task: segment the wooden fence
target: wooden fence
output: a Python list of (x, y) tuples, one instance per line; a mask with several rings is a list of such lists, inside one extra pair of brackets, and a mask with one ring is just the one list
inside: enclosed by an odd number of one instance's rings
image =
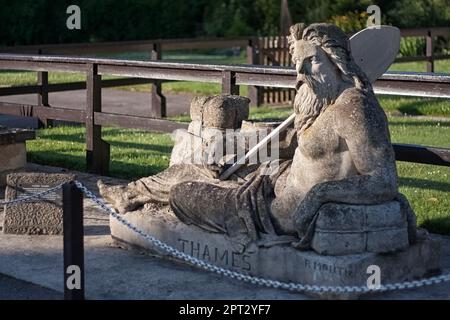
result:
[[(282, 36), (275, 37), (253, 37), (178, 39), (136, 41), (89, 43), (50, 45), (20, 46), (10, 47), (0, 47), (0, 52), (7, 53), (47, 54), (82, 55), (90, 54), (136, 52), (148, 52), (152, 60), (161, 60), (163, 52), (171, 50), (228, 48), (236, 47), (245, 48), (247, 52), (247, 64), (255, 65), (291, 66), (290, 57), (288, 51), (286, 38)], [(450, 37), (450, 28), (401, 29), (401, 37), (424, 37), (426, 41), (426, 51), (424, 56), (401, 57), (396, 60), (398, 62), (427, 61), (427, 72), (434, 72), (435, 60), (450, 59), (450, 54), (438, 55), (434, 53), (434, 41), (437, 36)], [(263, 104), (286, 104), (291, 103), (295, 94), (293, 90), (273, 87), (250, 86), (248, 92), (253, 105), (259, 106)], [(162, 90), (162, 80), (149, 81), (145, 79), (130, 79), (110, 80), (102, 82), (104, 86), (112, 87), (116, 86), (148, 83), (152, 83), (151, 96), (151, 114), (156, 117), (166, 117), (166, 102)], [(51, 85), (56, 91), (64, 91), (82, 89), (86, 87), (83, 81), (78, 83)], [(37, 85), (48, 83), (48, 76), (44, 72)]]
[[(102, 75), (113, 75), (149, 79), (153, 81), (195, 81), (221, 84), (223, 94), (239, 94), (239, 86), (269, 86), (277, 88), (294, 88), (297, 73), (293, 68), (268, 66), (245, 66), (172, 63), (157, 61), (139, 61), (32, 55), (0, 54), (0, 70), (25, 70), (38, 72), (39, 79), (45, 79), (48, 72), (56, 71), (71, 72), (81, 72), (86, 74), (86, 102), (84, 110), (70, 109), (48, 104), (48, 92), (58, 90), (65, 85), (51, 86), (44, 81), (35, 86), (4, 88), (3, 94), (35, 93), (38, 97), (36, 105), (0, 102), (0, 114), (38, 118), (42, 122), (50, 120), (60, 120), (84, 123), (86, 130), (86, 163), (89, 171), (101, 174), (108, 174), (110, 154), (108, 143), (102, 140), (101, 126), (116, 126), (142, 129), (160, 132), (171, 132), (176, 129), (187, 128), (187, 124), (155, 118), (109, 113), (102, 112), (101, 89), (106, 84), (111, 84), (112, 80), (102, 81)], [(375, 82), (375, 92), (386, 94), (435, 97), (450, 99), (450, 75), (438, 75), (418, 73), (388, 73)], [(450, 149), (400, 144), (393, 144), (397, 160), (438, 165), (450, 166)]]
[[(249, 60), (249, 64), (257, 64), (279, 66), (293, 66), (288, 51), (288, 44), (285, 36), (275, 36), (273, 37), (262, 37), (253, 39), (250, 47), (252, 51), (248, 53)], [(450, 38), (450, 28), (423, 28), (421, 29), (402, 29), (401, 34), (402, 38), (415, 37), (421, 37), (425, 38), (426, 47), (425, 51), (425, 55), (421, 56), (398, 57), (395, 62), (426, 61), (426, 72), (434, 72), (435, 68), (435, 60), (450, 59), (450, 54), (444, 54), (436, 55), (434, 52), (434, 44), (435, 38), (439, 36)], [(283, 104), (292, 103), (295, 94), (295, 90), (284, 89), (268, 87), (258, 89), (252, 88), (250, 92), (251, 98), (255, 105), (268, 104)]]

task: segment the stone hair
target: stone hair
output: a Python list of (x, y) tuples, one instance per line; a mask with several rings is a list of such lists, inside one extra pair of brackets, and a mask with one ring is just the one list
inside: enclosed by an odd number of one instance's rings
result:
[(354, 83), (355, 87), (367, 92), (371, 91), (372, 87), (370, 82), (366, 76), (354, 61), (350, 53), (350, 44), (347, 35), (340, 29), (336, 26), (331, 24), (322, 24), (324, 23), (313, 24), (307, 27), (302, 23), (291, 26), (288, 38), (289, 50), (292, 56), (294, 53), (294, 43), (301, 40), (311, 42), (316, 45), (321, 47), (322, 49), (341, 72), (343, 76), (344, 76)]

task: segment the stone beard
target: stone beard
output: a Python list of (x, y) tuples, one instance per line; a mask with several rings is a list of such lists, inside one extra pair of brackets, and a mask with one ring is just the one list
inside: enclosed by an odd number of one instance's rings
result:
[(327, 107), (334, 102), (338, 95), (338, 85), (333, 83), (332, 81), (326, 81), (323, 77), (310, 75), (303, 75), (303, 81), (300, 80), (297, 85), (300, 85), (296, 94), (294, 101), (294, 110), (296, 114), (295, 124), (295, 128), (298, 132), (299, 135), (309, 128), (320, 114), (324, 112)]

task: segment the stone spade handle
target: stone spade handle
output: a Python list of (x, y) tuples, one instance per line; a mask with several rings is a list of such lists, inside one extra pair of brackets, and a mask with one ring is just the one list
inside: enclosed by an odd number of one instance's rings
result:
[(250, 157), (254, 156), (257, 152), (269, 143), (272, 139), (274, 137), (284, 130), (292, 124), (295, 118), (295, 113), (293, 113), (276, 128), (272, 131), (263, 139), (246, 153), (246, 155), (240, 159), (227, 169), (220, 175), (220, 180), (226, 180), (247, 161)]
[[(375, 82), (389, 67), (394, 61), (398, 52), (400, 44), (400, 31), (398, 28), (389, 26), (380, 26), (379, 28), (373, 27), (364, 29), (353, 35), (350, 39), (351, 52), (355, 62), (365, 72), (371, 83)], [(247, 152), (245, 156), (239, 159), (231, 166), (220, 175), (220, 180), (226, 180), (244, 164), (250, 157), (255, 155), (259, 150), (263, 148), (276, 136), (292, 124), (295, 118), (295, 112), (262, 140)]]

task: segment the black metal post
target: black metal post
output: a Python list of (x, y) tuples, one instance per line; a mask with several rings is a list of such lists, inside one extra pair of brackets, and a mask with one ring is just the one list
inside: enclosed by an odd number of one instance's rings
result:
[(74, 182), (69, 182), (63, 186), (63, 209), (64, 253), (64, 300), (84, 300), (85, 296), (84, 281), (84, 243), (83, 214), (83, 195), (82, 191), (78, 189)]

